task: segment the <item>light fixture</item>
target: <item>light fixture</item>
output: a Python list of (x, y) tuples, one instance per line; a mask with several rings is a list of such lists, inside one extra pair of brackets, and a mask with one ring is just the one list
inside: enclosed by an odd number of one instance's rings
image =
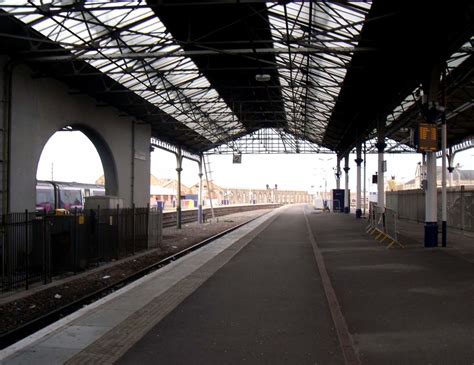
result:
[(266, 82), (270, 80), (271, 78), (269, 74), (256, 74), (255, 76), (255, 80), (261, 82)]

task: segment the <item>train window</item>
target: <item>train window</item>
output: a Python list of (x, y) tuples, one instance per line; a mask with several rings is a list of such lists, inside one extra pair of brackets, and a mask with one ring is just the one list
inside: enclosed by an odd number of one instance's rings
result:
[(97, 189), (93, 189), (92, 191), (91, 189), (91, 195), (96, 196), (105, 196), (105, 190), (99, 189), (101, 190)]
[(60, 190), (59, 195), (59, 208), (63, 208), (66, 209), (71, 210), (75, 208), (80, 209), (82, 209), (82, 195), (80, 190), (78, 189), (67, 189), (65, 188)]
[(91, 196), (91, 192), (90, 189), (86, 188), (85, 190), (84, 188), (84, 196), (87, 197)]

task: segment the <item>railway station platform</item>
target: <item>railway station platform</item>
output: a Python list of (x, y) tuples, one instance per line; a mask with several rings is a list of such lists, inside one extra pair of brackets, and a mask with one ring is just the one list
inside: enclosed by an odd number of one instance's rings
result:
[(353, 215), (316, 212), (305, 204), (279, 208), (79, 311), (0, 352), (0, 363), (5, 364), (243, 364), (474, 364), (474, 268), (471, 254), (474, 250), (473, 236), (460, 235), (455, 237), (453, 247), (425, 249), (417, 241), (415, 224), (400, 226), (407, 247), (388, 249), (365, 232), (366, 220), (356, 220)]

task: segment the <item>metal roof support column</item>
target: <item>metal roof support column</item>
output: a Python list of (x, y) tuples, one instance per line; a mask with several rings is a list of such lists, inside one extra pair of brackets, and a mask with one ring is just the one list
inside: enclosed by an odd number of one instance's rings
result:
[(361, 143), (358, 143), (356, 147), (356, 157), (355, 161), (357, 166), (356, 174), (357, 172), (356, 182), (357, 186), (356, 187), (356, 218), (361, 218), (362, 214), (361, 205), (361, 165), (363, 161), (362, 159), (361, 152), (362, 148), (361, 147)]
[(350, 201), (349, 180), (349, 169), (350, 171), (349, 164), (349, 155), (348, 153), (345, 157), (345, 165), (344, 169), (345, 175), (345, 183), (344, 204), (344, 213), (349, 213), (350, 211)]
[(377, 185), (377, 205), (383, 212), (385, 209), (385, 203), (384, 180), (384, 150), (386, 146), (385, 139), (385, 127), (383, 119), (379, 119), (377, 127), (377, 140), (376, 147), (378, 151), (378, 162)]
[(202, 171), (203, 157), (201, 153), (200, 158), (198, 165), (199, 167), (199, 175), (198, 173), (199, 178), (199, 182), (198, 203), (198, 223), (201, 224), (203, 223), (203, 213), (202, 209), (203, 195), (203, 186), (202, 181), (203, 173)]
[(452, 147), (449, 147), (449, 154), (447, 155), (448, 165), (447, 169), (449, 173), (449, 186), (452, 187), (453, 185), (453, 173), (454, 169), (453, 164), (454, 158), (454, 154), (452, 150)]
[[(135, 147), (136, 141), (135, 142), (136, 126), (136, 122), (134, 119), (132, 122), (131, 138), (132, 136), (131, 146), (132, 144), (131, 155), (131, 180), (130, 184), (131, 190), (131, 198), (130, 205), (134, 207), (135, 201), (135, 153), (136, 145)], [(105, 176), (105, 170), (104, 172), (104, 178)]]
[[(437, 202), (437, 184), (436, 161), (436, 152), (426, 152), (427, 180), (425, 195), (425, 222), (424, 243), (424, 247), (436, 247), (438, 243)], [(439, 65), (435, 65), (431, 68), (429, 77), (423, 85), (426, 99), (425, 98), (424, 112), (427, 123), (435, 123), (437, 116), (436, 106), (440, 75), (440, 69)]]
[(337, 162), (335, 174), (336, 182), (336, 189), (340, 189), (340, 179), (341, 173), (340, 162), (340, 158), (338, 155), (337, 160)]
[(181, 213), (181, 177), (183, 157), (181, 147), (178, 147), (178, 150), (176, 155), (177, 163), (177, 169), (176, 167), (177, 175), (177, 179), (176, 200), (176, 209), (177, 229), (181, 229), (182, 214)]
[(447, 242), (447, 172), (446, 160), (447, 158), (446, 154), (447, 136), (447, 127), (444, 119), (442, 126), (442, 131), (441, 135), (442, 141), (442, 246), (446, 248)]
[(442, 246), (445, 247), (447, 246), (447, 172), (447, 168), (446, 164), (447, 158), (447, 136), (446, 113), (446, 66), (443, 69), (443, 75), (442, 98), (443, 108), (441, 117), (442, 119), (441, 147), (442, 149)]
[(366, 194), (366, 180), (367, 182), (366, 175), (366, 155), (367, 147), (366, 149), (366, 144), (364, 141), (364, 161), (363, 159), (364, 165), (364, 169), (363, 178), (364, 182), (363, 187), (364, 192), (363, 195), (363, 215), (365, 218), (367, 201)]
[(434, 152), (427, 152), (427, 183), (425, 195), (425, 226), (424, 247), (436, 247), (438, 243), (437, 209), (436, 170), (436, 158)]

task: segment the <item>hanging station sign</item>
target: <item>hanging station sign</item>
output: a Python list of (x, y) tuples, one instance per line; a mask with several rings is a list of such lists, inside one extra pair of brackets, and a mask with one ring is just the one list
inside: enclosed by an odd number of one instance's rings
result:
[(420, 123), (418, 127), (418, 152), (434, 152), (438, 151), (438, 135), (437, 126), (433, 124), (424, 123)]
[(233, 163), (236, 164), (240, 164), (242, 159), (242, 155), (239, 153), (234, 153), (233, 156)]

